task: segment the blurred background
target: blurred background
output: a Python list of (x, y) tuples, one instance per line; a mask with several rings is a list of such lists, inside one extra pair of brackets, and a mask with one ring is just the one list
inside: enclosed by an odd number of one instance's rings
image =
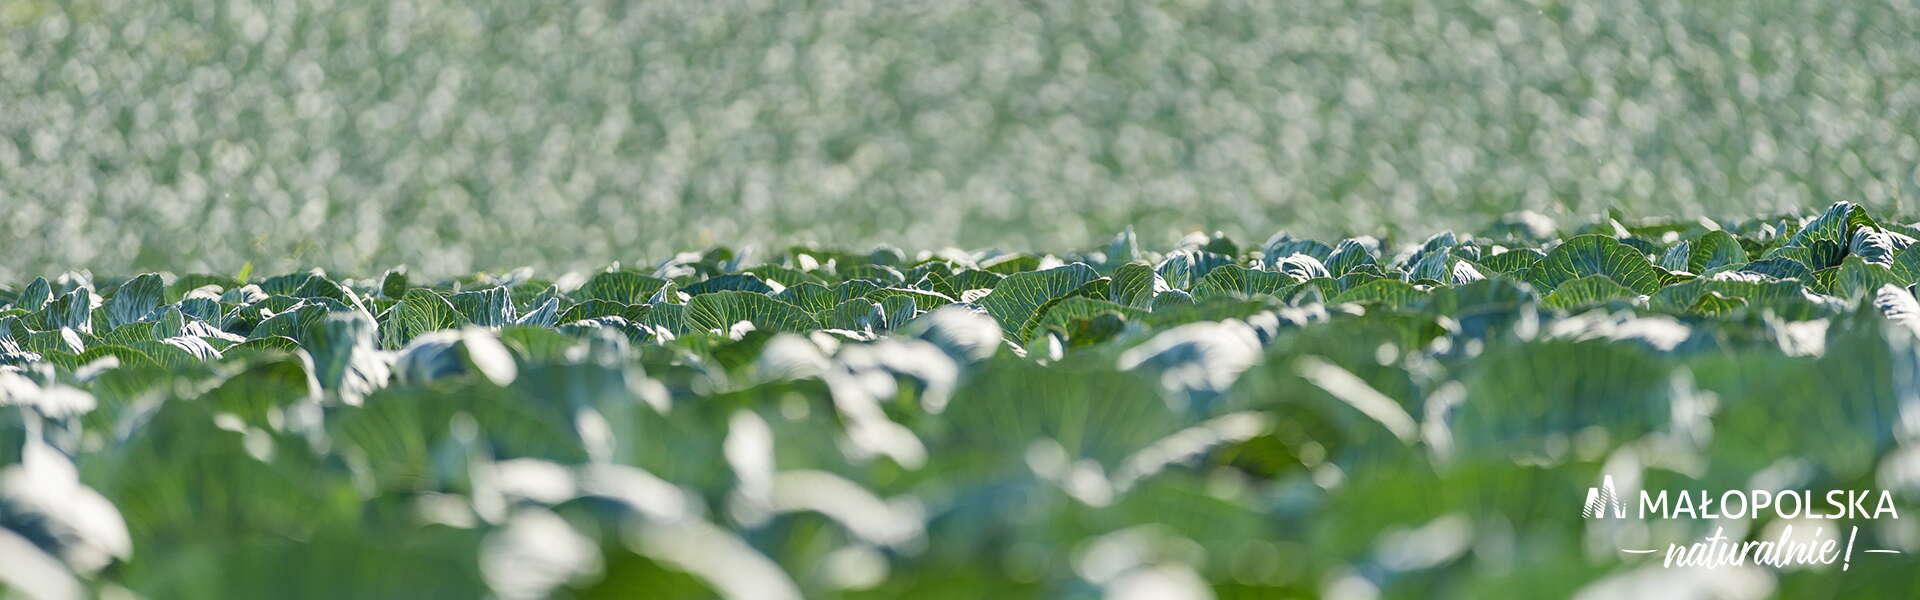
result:
[(401, 263), (430, 276), (529, 265), (553, 271), (652, 261), (711, 244), (994, 247), (1041, 251), (1085, 247), (1131, 224), (1155, 246), (1199, 228), (1257, 240), (1277, 230), (1323, 237), (1479, 228), (1507, 211), (1530, 209), (1562, 221), (1585, 221), (1612, 207), (1629, 216), (1753, 216), (1850, 200), (1887, 215), (1913, 204), (1920, 150), (1920, 6), (1912, 2), (1651, 2), (1389, 1), (842, 2), (736, 1), (502, 3), (336, 0), (296, 2), (0, 0), (0, 280), (77, 268), (233, 272), (249, 261), (264, 273), (315, 266), (360, 274)]

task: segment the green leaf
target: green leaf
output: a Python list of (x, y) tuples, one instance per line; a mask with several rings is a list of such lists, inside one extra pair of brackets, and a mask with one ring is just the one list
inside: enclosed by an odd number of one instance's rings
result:
[(1709, 317), (1726, 317), (1746, 308), (1748, 303), (1744, 298), (1728, 297), (1716, 291), (1710, 291), (1698, 297), (1698, 299), (1684, 312)]
[(685, 286), (681, 291), (689, 295), (698, 295), (720, 291), (733, 290), (765, 294), (774, 292), (773, 288), (765, 283), (757, 275), (743, 273), (716, 276), (700, 282)]
[(1801, 262), (1786, 257), (1775, 257), (1749, 262), (1737, 270), (1765, 275), (1778, 279), (1797, 279), (1807, 282), (1813, 281), (1813, 271)]
[(160, 337), (155, 332), (156, 323), (147, 322), (131, 324), (88, 337), (89, 345), (98, 344), (112, 344), (129, 345), (134, 342), (141, 341), (151, 341)]
[(338, 301), (344, 304), (354, 304), (353, 295), (338, 283), (320, 273), (315, 273), (310, 276), (295, 290), (288, 295), (298, 298), (325, 298)]
[(251, 339), (228, 348), (225, 354), (232, 355), (240, 355), (279, 352), (291, 353), (300, 350), (298, 341), (288, 337), (275, 335)]
[(779, 283), (783, 288), (809, 282), (823, 284), (827, 282), (820, 277), (811, 273), (777, 265), (760, 265), (743, 271), (743, 273), (754, 275), (764, 281)]
[(1838, 268), (1832, 290), (1835, 295), (1850, 302), (1856, 302), (1862, 298), (1871, 297), (1884, 285), (1891, 284), (1899, 285), (1899, 280), (1891, 270), (1881, 265), (1867, 262), (1859, 256), (1847, 256)]
[(835, 307), (818, 315), (818, 319), (822, 326), (828, 328), (858, 331), (871, 331), (885, 327), (885, 313), (878, 303), (864, 299), (852, 299), (841, 303)]
[(991, 289), (995, 287), (1006, 277), (1000, 274), (982, 270), (964, 269), (957, 272), (947, 279), (955, 293), (953, 297), (958, 298), (958, 293), (976, 289)]
[[(1354, 270), (1347, 274), (1334, 279), (1336, 295), (1368, 282), (1389, 278), (1373, 266), (1369, 265)], [(1399, 281), (1395, 276), (1392, 280)]]
[[(1776, 462), (1775, 456), (1795, 456), (1835, 478), (1872, 477), (1873, 466), (1894, 447), (1901, 424), (1893, 415), (1901, 415), (1902, 376), (1889, 376), (1887, 371), (1915, 358), (1912, 345), (1895, 342), (1879, 324), (1883, 319), (1875, 309), (1859, 315), (1875, 326), (1843, 328), (1838, 323), (1826, 332), (1824, 351), (1817, 357), (1790, 356), (1775, 348), (1759, 348), (1737, 353), (1706, 353), (1686, 363), (1696, 387), (1714, 392), (1718, 408), (1712, 416), (1712, 439), (1707, 460), (1736, 472), (1754, 472)], [(1781, 402), (1781, 398), (1820, 398), (1814, 402)]]
[(498, 333), (499, 341), (511, 351), (524, 363), (561, 363), (566, 361), (566, 351), (577, 344), (579, 340), (556, 329), (523, 325), (515, 325), (502, 328)]
[(1603, 275), (1639, 294), (1651, 294), (1662, 287), (1666, 275), (1636, 250), (1604, 235), (1590, 234), (1574, 237), (1555, 248), (1534, 268), (1534, 284), (1542, 289), (1550, 290), (1567, 281), (1593, 275)]
[(1150, 311), (1155, 314), (1160, 314), (1166, 311), (1176, 310), (1182, 307), (1190, 307), (1195, 305), (1195, 301), (1191, 295), (1184, 291), (1176, 289), (1170, 289), (1158, 295), (1154, 300)]
[(1051, 331), (1065, 335), (1074, 345), (1082, 345), (1103, 340), (1108, 336), (1115, 334), (1118, 330), (1102, 330), (1092, 323), (1104, 316), (1113, 317), (1116, 323), (1137, 319), (1147, 314), (1145, 310), (1109, 301), (1080, 296), (1068, 296), (1047, 306), (1035, 323), (1030, 335)]
[(16, 298), (13, 304), (15, 307), (30, 311), (40, 311), (51, 298), (51, 287), (48, 281), (43, 277), (37, 277), (25, 287)]
[(105, 344), (90, 347), (84, 352), (78, 355), (74, 361), (76, 365), (84, 365), (107, 356), (112, 356), (119, 360), (122, 366), (160, 365), (155, 359), (146, 353), (129, 347), (120, 345)]
[(386, 385), (389, 374), (387, 363), (377, 355), (374, 340), (376, 325), (364, 312), (329, 312), (317, 322), (312, 324), (308, 339), (302, 345), (312, 357), (315, 377), (322, 389), (337, 393), (350, 404), (356, 404), (369, 393)]
[(1412, 285), (1401, 281), (1389, 279), (1379, 279), (1357, 285), (1335, 296), (1329, 303), (1334, 304), (1345, 304), (1349, 303), (1376, 304), (1396, 308), (1411, 305), (1425, 300), (1428, 295)]
[(1486, 279), (1482, 271), (1472, 260), (1458, 257), (1452, 257), (1452, 265), (1448, 271), (1448, 278), (1443, 280), (1446, 285), (1461, 285)]
[(1106, 265), (1130, 263), (1141, 258), (1141, 254), (1133, 227), (1129, 225), (1112, 239), (1105, 250)]
[(879, 289), (868, 293), (863, 297), (872, 300), (879, 301), (883, 303), (895, 299), (904, 299), (913, 301), (918, 309), (929, 310), (954, 303), (954, 299), (938, 292), (908, 288), (892, 287)]
[(206, 298), (187, 298), (182, 300), (176, 305), (183, 314), (211, 324), (216, 327), (225, 327), (225, 317), (220, 304), (217, 300)]
[[(946, 427), (928, 437), (932, 448), (930, 469), (957, 477), (978, 468), (981, 476), (1019, 463), (1036, 441), (1049, 440), (1064, 450), (1068, 464), (1082, 457), (1114, 470), (1125, 458), (1181, 428), (1181, 422), (1160, 398), (1155, 382), (1141, 373), (1089, 368), (1084, 360), (1060, 367), (1043, 367), (1027, 361), (1001, 357), (981, 363), (978, 374), (956, 391), (945, 415)], [(940, 452), (942, 448), (969, 449), (965, 452)]]
[(453, 307), (471, 323), (488, 327), (495, 327), (513, 324), (515, 317), (515, 309), (508, 289), (502, 285), (484, 290), (463, 292), (452, 295), (450, 301)]
[(219, 316), (225, 330), (241, 334), (248, 334), (262, 322), (264, 317), (284, 312), (305, 301), (285, 296), (254, 296), (254, 300), (235, 306)]
[(1235, 264), (1234, 257), (1191, 249), (1186, 249), (1170, 253), (1154, 270), (1163, 277), (1172, 289), (1191, 289), (1216, 267)]
[(1164, 280), (1149, 266), (1143, 263), (1128, 263), (1113, 271), (1108, 296), (1115, 302), (1135, 308), (1150, 308), (1156, 296), (1169, 288)]
[(872, 281), (882, 285), (896, 285), (905, 283), (906, 279), (904, 274), (889, 266), (864, 264), (862, 265), (843, 265), (837, 268), (838, 273), (843, 279)]
[(1195, 301), (1200, 301), (1220, 297), (1280, 296), (1292, 289), (1303, 280), (1287, 274), (1249, 269), (1236, 265), (1223, 265), (1214, 269), (1190, 290)]
[(1472, 368), (1462, 370), (1466, 399), (1453, 413), (1449, 423), (1456, 449), (1464, 456), (1506, 457), (1544, 454), (1553, 445), (1589, 428), (1602, 432), (1614, 443), (1624, 443), (1666, 426), (1675, 411), (1669, 404), (1671, 363), (1637, 346), (1602, 340), (1575, 341), (1551, 340), (1498, 345), (1474, 360)]
[(1073, 293), (1099, 277), (1095, 270), (1081, 262), (1041, 271), (1024, 272), (1011, 275), (1000, 281), (991, 292), (977, 302), (1008, 332), (1018, 332), (1022, 326), (1035, 316), (1040, 308), (1049, 302)]
[(200, 400), (218, 411), (240, 417), (242, 421), (257, 427), (270, 427), (276, 412), (287, 407), (318, 399), (322, 390), (304, 362), (295, 356), (287, 354), (265, 354), (245, 360), (239, 371), (227, 377), (216, 386), (201, 396)]
[(1671, 246), (1656, 265), (1662, 268), (1672, 271), (1690, 271), (1688, 264), (1691, 251), (1691, 244), (1687, 241), (1683, 240)]
[(215, 293), (239, 287), (242, 283), (227, 276), (208, 274), (186, 274), (178, 277), (167, 289), (164, 297), (168, 299), (174, 299), (186, 297), (190, 292), (211, 286), (217, 289)]
[(330, 437), (364, 458), (372, 483), (381, 489), (408, 490), (444, 481), (443, 485), (466, 480), (467, 458), (453, 423), (468, 421), (486, 435), (487, 452), (503, 458), (539, 458), (571, 464), (585, 460), (586, 452), (572, 426), (569, 407), (554, 396), (525, 394), (496, 385), (482, 377), (459, 377), (435, 386), (398, 386), (381, 390), (367, 398), (362, 408), (343, 410), (341, 415), (326, 422)]
[(1811, 221), (1794, 234), (1785, 245), (1776, 252), (1799, 248), (1800, 252), (1787, 252), (1814, 271), (1837, 266), (1847, 254), (1855, 230), (1861, 227), (1880, 228), (1862, 208), (1846, 201), (1837, 201), (1819, 217)]
[(815, 318), (799, 308), (762, 294), (739, 291), (720, 291), (693, 297), (685, 306), (685, 327), (692, 330), (728, 332), (737, 322), (751, 321), (757, 331), (806, 333), (822, 327)]
[(404, 268), (396, 268), (386, 272), (382, 279), (380, 290), (381, 295), (388, 298), (399, 299), (405, 294), (408, 288), (408, 277)]
[(1317, 259), (1312, 256), (1304, 254), (1294, 254), (1280, 260), (1275, 266), (1274, 271), (1288, 275), (1297, 281), (1320, 278), (1330, 278), (1331, 274), (1325, 266)]
[(1848, 248), (1848, 255), (1860, 258), (1868, 263), (1883, 266), (1891, 266), (1898, 244), (1892, 235), (1877, 228), (1861, 227), (1853, 231), (1853, 236)]
[(1488, 314), (1512, 311), (1538, 300), (1532, 288), (1523, 282), (1497, 276), (1492, 278), (1463, 285), (1435, 288), (1431, 294), (1430, 309), (1437, 313), (1450, 315), (1462, 319)]
[(1376, 259), (1367, 246), (1353, 239), (1342, 240), (1327, 258), (1325, 268), (1335, 277), (1343, 276), (1360, 266), (1376, 264)]
[(1513, 274), (1533, 267), (1540, 262), (1545, 259), (1545, 254), (1532, 248), (1521, 248), (1484, 256), (1476, 262), (1496, 272), (1506, 274)]
[(18, 330), (13, 331), (11, 335), (19, 350), (43, 354), (54, 353), (79, 354), (85, 351), (86, 343), (78, 332), (68, 328), (58, 329), (59, 330), (26, 332)]
[(1329, 278), (1321, 277), (1303, 281), (1278, 297), (1288, 306), (1308, 306), (1327, 303), (1327, 299), (1338, 295), (1344, 290), (1340, 282)]
[(1453, 266), (1458, 259), (1445, 249), (1425, 252), (1417, 262), (1410, 263), (1405, 279), (1408, 283), (1426, 281), (1442, 283), (1450, 283), (1453, 279)]
[(1086, 284), (1064, 296), (1050, 300), (1039, 307), (1020, 327), (1013, 335), (1019, 340), (1030, 339), (1038, 326), (1041, 319), (1051, 307), (1063, 301), (1082, 297), (1105, 300), (1104, 294), (1110, 286), (1110, 279), (1102, 277)]
[[(1424, 262), (1437, 261), (1434, 257), (1450, 255), (1452, 250), (1458, 243), (1456, 235), (1450, 231), (1443, 231), (1428, 237), (1416, 251), (1407, 256), (1403, 265), (1411, 272), (1418, 272), (1420, 264)], [(1429, 275), (1423, 278), (1434, 279), (1439, 279), (1439, 275)]]
[(884, 316), (882, 327), (887, 330), (892, 330), (902, 327), (918, 316), (921, 312), (915, 296), (901, 295), (891, 295), (883, 297), (879, 300)]
[[(1290, 256), (1302, 254), (1309, 256), (1324, 264), (1336, 250), (1319, 241), (1310, 239), (1296, 239), (1284, 233), (1280, 233), (1269, 239), (1262, 249), (1262, 265), (1278, 267), (1279, 262)], [(1219, 252), (1228, 256), (1233, 256), (1238, 252)]]
[(1035, 271), (1041, 264), (1040, 258), (1032, 255), (1016, 253), (994, 257), (981, 262), (980, 266), (982, 270), (1002, 275), (1007, 275)]
[(1914, 245), (1898, 252), (1895, 256), (1891, 269), (1896, 278), (1904, 285), (1910, 285), (1916, 282), (1920, 282), (1920, 245)]
[(1635, 299), (1639, 294), (1603, 275), (1593, 275), (1567, 281), (1558, 286), (1540, 302), (1547, 307), (1564, 310), (1571, 310), (1619, 299)]
[(310, 303), (306, 301), (296, 301), (294, 305), (263, 320), (253, 328), (249, 335), (250, 339), (278, 336), (294, 339), (304, 347), (321, 334), (320, 323), (334, 309), (321, 303)]
[(449, 301), (438, 293), (425, 288), (413, 288), (405, 291), (398, 302), (389, 310), (380, 326), (381, 345), (388, 349), (399, 349), (420, 335), (433, 331), (458, 327), (468, 321)]
[(162, 304), (165, 285), (158, 274), (148, 273), (136, 277), (122, 284), (117, 290), (104, 304), (107, 313), (109, 329), (145, 320)]
[(152, 326), (151, 334), (154, 339), (163, 339), (186, 334), (187, 326), (186, 315), (176, 306), (169, 306), (160, 312)]
[(92, 319), (92, 307), (93, 295), (90, 288), (80, 287), (46, 304), (42, 317), (47, 329), (54, 330), (69, 328), (84, 334), (93, 334)]
[(650, 277), (627, 271), (610, 271), (596, 274), (585, 283), (576, 293), (580, 298), (606, 300), (625, 305), (646, 303), (652, 295), (666, 285), (666, 280)]
[(291, 296), (319, 271), (292, 273), (269, 277), (258, 284), (261, 290), (269, 295), (276, 295)]
[(1725, 231), (1710, 231), (1691, 242), (1687, 262), (1687, 271), (1698, 274), (1705, 273), (1721, 267), (1749, 262), (1748, 254), (1736, 238)]
[(771, 297), (800, 308), (810, 313), (818, 313), (832, 309), (841, 303), (854, 298), (861, 298), (880, 290), (874, 283), (863, 281), (852, 281), (830, 286), (809, 282), (790, 287)]
[(551, 327), (557, 323), (560, 299), (556, 296), (549, 297), (515, 320), (515, 324), (540, 327)]
[(688, 332), (688, 327), (686, 317), (688, 305), (678, 304), (656, 304), (651, 306), (638, 322), (644, 325), (667, 331), (676, 335), (682, 335)]
[(147, 341), (135, 342), (129, 346), (145, 353), (163, 367), (177, 370), (189, 365), (217, 360), (224, 354), (205, 338), (189, 335), (183, 335)]
[(1804, 285), (1798, 280), (1765, 280), (1702, 278), (1665, 287), (1651, 296), (1649, 305), (1658, 311), (1687, 312), (1709, 293), (1716, 293), (1728, 299), (1739, 299), (1751, 307), (1770, 309), (1787, 320), (1802, 320), (1827, 316), (1833, 312), (1833, 307), (1817, 302), (1808, 294)]
[(608, 316), (619, 316), (632, 321), (639, 321), (647, 313), (648, 305), (624, 305), (614, 301), (599, 299), (587, 299), (567, 308), (555, 321), (562, 324)]
[(1915, 319), (1920, 319), (1920, 303), (1909, 290), (1896, 284), (1885, 284), (1874, 292), (1872, 304), (1889, 320), (1900, 321), (1911, 321)]

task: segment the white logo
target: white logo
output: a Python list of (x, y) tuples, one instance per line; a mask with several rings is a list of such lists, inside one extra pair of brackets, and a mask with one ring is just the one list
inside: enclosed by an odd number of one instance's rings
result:
[[(1664, 548), (1621, 548), (1621, 552), (1639, 555), (1664, 554), (1663, 567), (1691, 567), (1711, 569), (1723, 566), (1760, 565), (1783, 567), (1841, 564), (1841, 570), (1850, 570), (1860, 527), (1835, 523), (1830, 530), (1821, 521), (1870, 521), (1884, 518), (1899, 519), (1898, 509), (1889, 490), (1830, 490), (1822, 494), (1809, 490), (1726, 490), (1716, 494), (1707, 490), (1640, 490), (1632, 518), (1713, 522), (1765, 518), (1785, 524), (1765, 535), (1728, 535), (1723, 527), (1715, 526), (1711, 534), (1690, 543), (1667, 543)], [(1627, 519), (1629, 513), (1611, 475), (1604, 475), (1599, 486), (1587, 489), (1581, 516), (1586, 519)], [(1900, 549), (1874, 548), (1861, 550), (1869, 554), (1903, 554)], [(1803, 523), (1797, 531), (1793, 523)]]
[(1605, 475), (1599, 488), (1588, 488), (1582, 516), (1587, 519), (1608, 518), (1607, 508), (1611, 508), (1611, 518), (1625, 518), (1625, 512), (1618, 495), (1611, 475)]

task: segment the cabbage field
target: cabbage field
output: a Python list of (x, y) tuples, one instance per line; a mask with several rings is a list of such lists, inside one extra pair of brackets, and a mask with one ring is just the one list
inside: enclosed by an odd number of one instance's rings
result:
[(1515, 214), (1479, 231), (1411, 239), (1190, 236), (1169, 248), (1143, 247), (1129, 230), (1096, 247), (1070, 253), (923, 252), (795, 247), (762, 255), (723, 248), (579, 274), (520, 270), (433, 280), (397, 269), (366, 277), (325, 273), (68, 275), (9, 284), (0, 302), (0, 583), (34, 597), (828, 597), (1630, 597), (1901, 596), (1920, 582), (1903, 552), (1920, 551), (1920, 531), (1910, 519), (1860, 520), (1854, 545), (1884, 550), (1825, 568), (1663, 568), (1662, 558), (1621, 552), (1687, 542), (1718, 526), (1735, 540), (1774, 536), (1773, 517), (1661, 521), (1584, 520), (1581, 502), (1602, 477), (1631, 489), (1880, 489), (1909, 511), (1920, 494), (1919, 230), (1842, 201), (1821, 212), (1756, 220), (1648, 222), (1613, 218), (1562, 228), (1536, 214)]
[(1919, 582), (1920, 354), (1920, 7), (1914, 0), (637, 0), (0, 0), (0, 598), (993, 598), (1619, 598), (1912, 597)]

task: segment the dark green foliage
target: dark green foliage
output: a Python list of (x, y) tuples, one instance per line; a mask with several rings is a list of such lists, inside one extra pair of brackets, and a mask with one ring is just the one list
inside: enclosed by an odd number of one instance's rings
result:
[[(397, 269), (378, 279), (339, 279), (311, 271), (249, 281), (145, 273), (97, 290), (80, 278), (15, 283), (0, 310), (0, 455), (15, 480), (66, 493), (71, 516), (0, 485), (0, 532), (24, 541), (53, 584), (120, 588), (155, 597), (276, 595), (276, 584), (352, 597), (631, 596), (859, 597), (953, 593), (965, 597), (1079, 597), (1122, 584), (1086, 564), (1092, 547), (1152, 561), (1135, 565), (1228, 596), (1316, 596), (1341, 577), (1360, 577), (1391, 597), (1511, 595), (1513, 577), (1564, 595), (1606, 577), (1631, 577), (1650, 562), (1593, 551), (1579, 501), (1604, 465), (1627, 465), (1649, 486), (1732, 489), (1790, 462), (1807, 489), (1857, 487), (1906, 454), (1920, 364), (1912, 241), (1847, 204), (1811, 219), (1731, 224), (1607, 222), (1564, 240), (1506, 227), (1497, 239), (1447, 233), (1397, 248), (1366, 237), (1328, 243), (1282, 236), (1256, 247), (1201, 234), (1162, 254), (1125, 235), (1088, 253), (949, 256), (797, 249), (755, 266), (726, 248), (680, 256), (649, 271), (417, 281)], [(1877, 557), (1857, 557), (1854, 572), (1796, 573), (1793, 578), (1876, 577)], [(1451, 551), (1414, 562), (1404, 552), (1413, 534)], [(50, 483), (70, 461), (81, 485)], [(93, 526), (50, 534), (69, 516)], [(1896, 545), (1863, 527), (1863, 544)], [(869, 576), (849, 591), (848, 568)]]

